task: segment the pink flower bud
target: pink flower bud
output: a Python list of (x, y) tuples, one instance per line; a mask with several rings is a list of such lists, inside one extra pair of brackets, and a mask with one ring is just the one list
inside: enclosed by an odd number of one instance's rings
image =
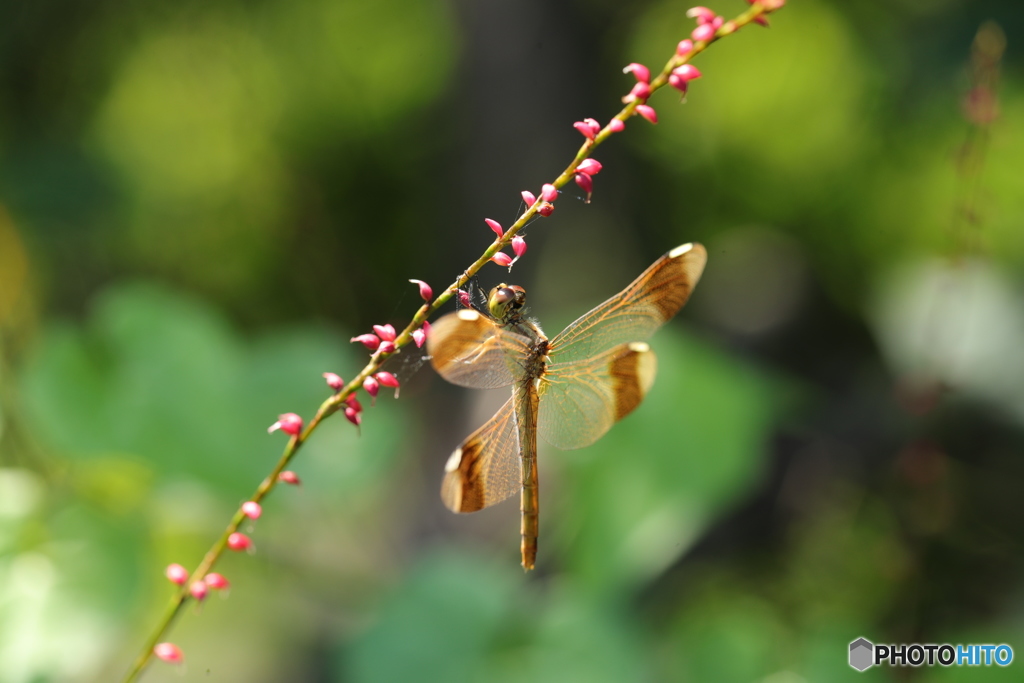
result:
[(293, 471), (282, 471), (278, 476), (279, 481), (287, 484), (294, 485), (300, 485), (301, 481), (297, 474)]
[(425, 320), (422, 324), (422, 328), (425, 333), (429, 335), (431, 327), (430, 322)]
[(344, 380), (338, 375), (327, 371), (323, 376), (328, 386), (336, 392), (340, 391), (344, 386)]
[(688, 90), (688, 82), (674, 73), (669, 73), (668, 82), (673, 88), (675, 88), (685, 95)]
[(678, 67), (672, 71), (672, 74), (677, 76), (684, 81), (691, 81), (700, 78), (702, 75), (698, 68), (690, 64), (685, 64)]
[(502, 267), (509, 267), (512, 263), (512, 258), (503, 252), (498, 252), (492, 256), (490, 260)]
[(211, 572), (204, 577), (205, 584), (211, 589), (216, 590), (224, 590), (230, 587), (230, 583), (222, 574)]
[(365, 379), (363, 383), (363, 387), (372, 397), (376, 397), (379, 391), (379, 382), (371, 376)]
[(381, 385), (391, 388), (398, 388), (400, 385), (399, 380), (390, 372), (383, 371), (376, 373), (375, 376)]
[(376, 335), (367, 333), (350, 339), (351, 342), (358, 342), (363, 344), (368, 350), (375, 351), (379, 347), (381, 340)]
[(658, 123), (658, 118), (655, 109), (648, 105), (643, 104), (636, 106), (636, 112), (653, 124)]
[(182, 585), (188, 580), (188, 571), (180, 564), (175, 563), (170, 565), (166, 568), (165, 573), (166, 577), (173, 583), (178, 585)]
[(688, 18), (695, 18), (699, 24), (706, 24), (712, 22), (716, 16), (715, 12), (706, 7), (701, 6), (697, 6), (689, 9), (686, 14)]
[(353, 409), (356, 413), (362, 412), (363, 408), (357, 397), (353, 394), (348, 397), (345, 402), (347, 406)]
[(346, 407), (344, 413), (346, 418), (352, 423), (358, 427), (361, 423), (361, 416), (359, 411), (357, 411), (351, 407)]
[(238, 551), (242, 551), (250, 549), (252, 546), (252, 542), (250, 538), (244, 534), (239, 532), (234, 532), (228, 538), (227, 545), (231, 550)]
[(394, 342), (390, 341), (382, 341), (378, 350), (378, 354), (388, 354), (394, 352), (397, 348)]
[(411, 336), (418, 349), (421, 348), (425, 342), (426, 338), (426, 333), (421, 329), (417, 329), (412, 332)]
[(593, 182), (591, 176), (585, 173), (577, 173), (575, 176), (575, 180), (578, 186), (586, 192), (588, 196), (588, 202), (593, 190)]
[(471, 296), (467, 291), (463, 290), (459, 290), (458, 295), (459, 303), (463, 308), (467, 308), (471, 307)]
[(608, 126), (611, 131), (616, 133), (621, 132), (625, 129), (625, 124), (622, 120), (617, 118), (613, 118), (610, 122)]
[(770, 27), (770, 25), (768, 17), (764, 15), (759, 15), (753, 19), (754, 22), (766, 28)]
[(693, 42), (689, 39), (684, 39), (678, 44), (677, 49), (677, 55), (681, 56), (685, 56), (690, 53), (693, 49)]
[(528, 207), (533, 205), (536, 201), (536, 197), (532, 193), (528, 191), (522, 191), (521, 195), (524, 202)]
[(716, 29), (710, 24), (701, 24), (690, 33), (694, 41), (701, 41), (706, 42), (711, 40), (715, 35)]
[(716, 16), (710, 23), (710, 24), (716, 31), (722, 27), (724, 23), (724, 17), (720, 16)]
[(632, 63), (623, 68), (623, 73), (627, 73), (632, 72), (637, 80), (646, 83), (650, 83), (650, 70), (644, 65), (637, 63)]
[(432, 288), (428, 284), (421, 280), (414, 279), (410, 279), (409, 282), (418, 285), (421, 298), (425, 301), (429, 302), (432, 298)]
[(191, 584), (189, 589), (192, 597), (198, 601), (202, 601), (207, 596), (208, 590), (207, 584), (203, 581), (196, 581)]
[(303, 424), (302, 418), (296, 414), (291, 413), (279, 415), (278, 421), (271, 425), (268, 429), (268, 433), (272, 433), (275, 431), (280, 430), (292, 436), (296, 436), (300, 434)]
[(373, 325), (373, 329), (377, 336), (383, 341), (395, 341), (397, 334), (395, 328), (389, 324), (383, 325)]
[(761, 0), (761, 5), (769, 12), (777, 10), (782, 8), (785, 4), (785, 0)]
[(648, 83), (640, 81), (638, 81), (633, 87), (627, 97), (634, 99), (646, 100), (651, 94), (651, 89)]
[(582, 121), (578, 121), (573, 124), (573, 127), (586, 137), (589, 140), (594, 140), (595, 134), (591, 126), (589, 126), (586, 122)]
[(545, 202), (539, 207), (538, 212), (541, 216), (545, 217), (549, 217), (553, 213), (555, 208), (553, 204)]
[(558, 191), (553, 184), (544, 184), (542, 187), (542, 192), (541, 197), (544, 202), (554, 202), (558, 197)]
[(498, 222), (488, 218), (484, 218), (485, 222), (495, 233), (499, 239), (503, 236), (504, 232), (502, 226)]
[(517, 259), (523, 256), (527, 250), (527, 245), (525, 239), (517, 234), (512, 240), (511, 244)]
[(389, 372), (383, 371), (376, 373), (375, 376), (381, 385), (391, 388), (395, 388), (395, 398), (398, 398), (400, 385), (399, 380), (392, 374)]
[(603, 168), (602, 164), (598, 161), (591, 158), (586, 158), (577, 167), (578, 172), (591, 176), (598, 174)]
[(260, 504), (253, 501), (246, 501), (241, 507), (242, 512), (249, 518), (254, 520), (260, 518), (262, 511)]
[(164, 642), (156, 645), (153, 650), (154, 655), (163, 661), (173, 664), (180, 664), (183, 660), (183, 653), (174, 643)]
[(586, 118), (582, 121), (591, 127), (591, 129), (596, 136), (601, 131), (601, 127), (598, 121), (592, 118)]

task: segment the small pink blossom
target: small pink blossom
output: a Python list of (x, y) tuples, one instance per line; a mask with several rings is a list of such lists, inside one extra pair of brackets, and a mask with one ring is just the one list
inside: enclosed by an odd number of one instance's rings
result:
[(548, 217), (554, 212), (555, 208), (553, 204), (546, 202), (539, 207), (538, 212), (542, 217)]
[(712, 22), (717, 16), (715, 12), (706, 7), (701, 6), (697, 6), (689, 9), (686, 14), (689, 18), (695, 18), (699, 24), (707, 24)]
[(678, 44), (677, 49), (677, 55), (681, 56), (685, 56), (692, 51), (694, 46), (692, 41), (689, 39), (684, 39)]
[(275, 431), (280, 430), (292, 436), (296, 436), (300, 434), (303, 425), (303, 421), (301, 417), (293, 412), (279, 415), (278, 421), (272, 424), (268, 429), (268, 433), (272, 433)]
[(635, 111), (644, 118), (653, 124), (657, 124), (658, 120), (657, 114), (654, 108), (648, 105), (643, 104), (636, 106)]
[(417, 348), (421, 348), (425, 342), (426, 338), (426, 332), (422, 329), (417, 329), (412, 332), (411, 335), (415, 344), (416, 344)]
[(589, 140), (594, 140), (596, 135), (591, 126), (589, 126), (586, 122), (582, 121), (578, 121), (573, 124), (573, 127), (586, 137)]
[(670, 73), (668, 79), (669, 85), (678, 90), (685, 95), (688, 90), (688, 82), (674, 73)]
[(346, 407), (344, 413), (346, 418), (353, 424), (357, 426), (361, 425), (361, 416), (360, 412), (351, 407)]
[(250, 538), (244, 534), (239, 532), (234, 532), (228, 538), (227, 545), (231, 550), (238, 551), (244, 551), (250, 549), (252, 546), (252, 542)]
[(382, 341), (378, 350), (378, 354), (388, 354), (394, 352), (397, 348), (394, 342), (390, 341)]
[(259, 518), (262, 513), (262, 509), (259, 503), (252, 501), (246, 501), (241, 507), (242, 512), (249, 518), (254, 520)]
[(409, 282), (418, 285), (419, 289), (419, 293), (422, 299), (429, 302), (433, 297), (432, 288), (427, 283), (421, 280), (414, 279), (410, 279)]
[(383, 371), (376, 373), (375, 377), (383, 386), (395, 389), (395, 398), (398, 398), (399, 394), (400, 383), (398, 379), (390, 372)]
[(590, 127), (595, 136), (601, 131), (601, 127), (598, 121), (592, 118), (586, 118), (582, 121)]
[(613, 118), (608, 125), (608, 127), (611, 131), (616, 133), (621, 132), (625, 129), (625, 124), (622, 120), (617, 118)]
[(577, 171), (586, 175), (593, 176), (597, 174), (602, 170), (603, 166), (599, 161), (591, 158), (586, 158), (577, 167)]
[(558, 197), (558, 191), (553, 184), (543, 184), (541, 197), (545, 203), (546, 202), (550, 203), (555, 201)]
[(777, 10), (782, 8), (785, 4), (785, 0), (760, 0), (762, 6), (769, 12)]
[(768, 17), (764, 15), (759, 15), (753, 19), (754, 22), (766, 28), (770, 27), (770, 25)]
[(300, 485), (301, 481), (297, 474), (293, 471), (282, 471), (278, 476), (279, 481), (287, 484), (294, 485)]
[(524, 202), (527, 206), (532, 206), (536, 202), (536, 198), (531, 192), (523, 190), (521, 194), (522, 198)]
[(725, 21), (723, 16), (717, 16), (712, 20), (711, 25), (716, 31), (722, 27)]
[(230, 587), (230, 583), (222, 574), (211, 572), (204, 577), (205, 584), (211, 589), (216, 590), (224, 590)]
[(204, 581), (200, 580), (192, 583), (189, 589), (192, 597), (198, 601), (202, 601), (208, 595), (208, 586)]
[(376, 397), (379, 391), (379, 382), (371, 376), (370, 376), (365, 379), (363, 383), (363, 387), (371, 397)]
[(362, 343), (365, 347), (371, 351), (375, 351), (379, 347), (381, 340), (374, 334), (366, 334), (357, 336), (350, 339), (351, 342), (357, 342)]
[(338, 375), (327, 371), (323, 376), (328, 386), (336, 392), (340, 391), (344, 386), (344, 380)]
[(471, 307), (471, 298), (469, 292), (463, 290), (459, 290), (458, 295), (459, 303), (463, 308), (467, 308)]
[(154, 655), (163, 661), (173, 664), (180, 664), (183, 660), (183, 654), (179, 647), (172, 643), (167, 642), (157, 644), (153, 649)]
[(579, 187), (587, 193), (587, 202), (589, 203), (590, 196), (593, 191), (593, 182), (591, 176), (585, 173), (575, 173), (575, 181)]
[(715, 36), (716, 30), (711, 24), (701, 24), (694, 29), (690, 34), (694, 41), (699, 41), (706, 42), (711, 40)]
[(512, 239), (511, 244), (517, 259), (523, 256), (527, 250), (527, 244), (524, 238), (518, 235)]
[(492, 219), (486, 218), (484, 220), (485, 222), (499, 238), (503, 237), (504, 231), (502, 227), (498, 222)]
[(650, 97), (651, 93), (650, 85), (646, 82), (638, 81), (633, 87), (628, 95), (624, 99), (624, 101), (632, 101), (635, 99), (645, 100)]
[(677, 76), (684, 81), (691, 81), (700, 78), (702, 75), (699, 69), (691, 64), (685, 64), (678, 67), (672, 71), (672, 74)]
[(632, 63), (623, 68), (623, 73), (627, 73), (632, 72), (637, 80), (646, 83), (650, 83), (650, 70), (645, 65), (637, 63)]
[(512, 258), (503, 252), (498, 252), (492, 256), (490, 260), (502, 267), (507, 267), (511, 265), (513, 261)]
[(355, 412), (362, 412), (363, 408), (357, 397), (353, 394), (347, 398), (345, 402), (347, 406), (352, 408)]
[(175, 563), (168, 565), (165, 571), (166, 576), (173, 584), (182, 585), (188, 580), (188, 571), (180, 564)]
[(389, 324), (383, 325), (373, 325), (373, 329), (376, 334), (381, 340), (390, 342), (395, 340), (397, 336), (397, 332), (393, 326)]

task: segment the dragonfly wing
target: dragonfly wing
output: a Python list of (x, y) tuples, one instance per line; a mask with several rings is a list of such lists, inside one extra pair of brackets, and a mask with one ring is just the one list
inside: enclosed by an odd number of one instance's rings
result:
[(491, 319), (472, 309), (467, 308), (443, 317), (432, 325), (427, 340), (427, 347), (431, 362), (436, 371), (448, 381), (461, 386), (472, 388), (496, 388), (510, 385), (521, 372), (516, 360), (526, 358), (530, 348), (529, 340), (518, 334), (501, 329)]
[(702, 273), (706, 260), (706, 251), (701, 244), (692, 243), (679, 246), (664, 255), (621, 292), (585, 314), (552, 340), (549, 354), (554, 362), (566, 362), (581, 361), (603, 353), (623, 343), (646, 340), (658, 328), (674, 316), (686, 302)]
[(520, 463), (520, 442), (514, 407), (514, 398), (510, 398), (492, 418), (472, 434), (452, 453), (445, 467), (445, 476), (442, 483), (441, 496), (445, 505), (454, 512), (474, 512), (498, 503), (519, 492), (523, 486)]
[(570, 450), (590, 445), (600, 438), (613, 424), (627, 415), (638, 406), (653, 383), (656, 372), (656, 356), (645, 342), (629, 342), (584, 360), (550, 365), (542, 378), (540, 387), (539, 432), (549, 443), (561, 449)]

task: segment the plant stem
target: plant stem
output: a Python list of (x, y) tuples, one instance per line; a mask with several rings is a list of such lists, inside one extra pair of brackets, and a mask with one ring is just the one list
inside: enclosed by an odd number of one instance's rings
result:
[[(271, 473), (262, 481), (250, 500), (259, 503), (276, 485), (280, 474), (323, 420), (338, 409), (346, 399), (361, 387), (365, 379), (379, 370), (384, 362), (412, 339), (412, 333), (454, 296), (496, 253), (510, 244), (513, 237), (536, 216), (543, 202), (538, 198), (501, 237), (497, 239), (449, 286), (432, 301), (423, 305), (395, 340), (396, 351), (386, 354), (376, 353), (358, 374), (338, 392), (323, 402), (314, 417), (299, 435), (292, 437)], [(129, 683), (136, 680), (151, 659), (153, 650), (191, 597), (188, 585), (205, 577), (219, 559), (227, 545), (229, 536), (237, 531), (246, 516), (238, 509), (221, 536), (208, 551), (187, 582), (172, 597), (164, 612), (123, 681)], [(688, 62), (711, 44), (768, 13), (762, 5), (754, 2), (748, 10), (722, 26), (711, 40), (695, 42), (692, 50), (682, 57), (674, 52), (661, 71), (650, 83), (651, 94), (666, 85), (672, 70)], [(578, 165), (614, 133), (609, 123), (592, 139), (584, 142), (571, 162), (551, 184), (560, 189), (574, 178)], [(640, 101), (635, 100), (627, 103), (614, 118), (624, 122), (631, 117)]]

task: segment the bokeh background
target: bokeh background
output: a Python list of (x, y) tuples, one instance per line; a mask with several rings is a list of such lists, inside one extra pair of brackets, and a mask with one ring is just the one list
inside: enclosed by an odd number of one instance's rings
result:
[[(660, 254), (682, 242), (701, 240), (711, 252), (705, 278), (685, 312), (653, 339), (661, 373), (645, 405), (591, 449), (542, 452), (540, 568), (525, 577), (519, 566), (517, 502), (465, 517), (449, 514), (436, 493), (446, 456), (503, 399), (446, 385), (425, 368), (399, 367), (404, 393), (367, 409), (361, 437), (340, 416), (328, 421), (294, 463), (305, 485), (276, 489), (253, 531), (257, 554), (226, 556), (218, 568), (234, 583), (230, 597), (189, 608), (171, 636), (187, 653), (185, 674), (157, 662), (148, 681), (660, 681), (796, 683), (857, 680), (942, 682), (1019, 680), (1020, 661), (1005, 669), (849, 669), (846, 646), (861, 635), (875, 642), (1010, 643), (1024, 657), (1024, 141), (1024, 9), (1017, 0), (793, 0), (766, 30), (752, 26), (703, 54), (688, 102), (659, 92), (657, 127), (637, 119), (596, 154), (604, 164), (591, 205), (569, 186), (553, 217), (528, 227), (529, 254), (512, 271), (550, 334), (620, 288)], [(490, 242), (484, 215), (508, 224), (520, 208), (518, 193), (554, 178), (581, 142), (571, 123), (588, 115), (606, 121), (633, 80), (618, 71), (631, 60), (660, 66), (692, 26), (680, 1), (215, 0), (9, 2), (0, 13), (0, 682), (117, 681), (172, 592), (162, 570), (171, 561), (192, 567), (277, 458), (285, 440), (265, 430), (281, 411), (310, 414), (327, 394), (321, 372), (352, 376), (366, 356), (347, 340), (375, 323), (404, 323), (418, 304), (412, 277), (444, 287)], [(729, 17), (747, 5), (723, 0), (710, 6)], [(480, 281), (488, 287), (508, 275), (488, 265)]]

